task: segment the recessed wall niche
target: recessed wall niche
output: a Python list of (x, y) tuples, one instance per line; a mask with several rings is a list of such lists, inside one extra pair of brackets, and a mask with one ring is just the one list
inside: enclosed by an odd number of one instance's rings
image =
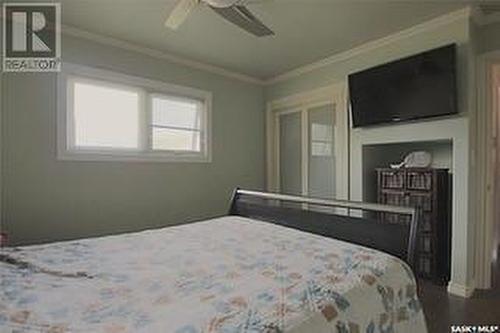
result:
[(398, 143), (384, 144), (363, 145), (362, 151), (363, 171), (363, 201), (372, 202), (377, 202), (377, 181), (376, 168), (388, 168), (392, 164), (396, 164), (402, 161), (406, 155), (414, 151), (428, 151), (432, 156), (432, 163), (431, 167), (438, 168), (444, 168), (449, 169), (449, 173), (453, 173), (453, 144), (451, 140), (441, 140), (437, 141), (407, 142)]

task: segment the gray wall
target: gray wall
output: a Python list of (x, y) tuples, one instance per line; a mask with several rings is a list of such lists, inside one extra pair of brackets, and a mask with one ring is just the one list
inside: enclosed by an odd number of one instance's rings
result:
[(500, 22), (495, 23), (479, 27), (478, 31), (479, 37), (479, 42), (478, 48), (480, 53), (485, 53), (497, 50), (500, 50)]
[[(4, 97), (3, 88), (4, 75), (3, 71), (0, 71), (0, 233), (5, 229), (4, 225), (4, 221), (3, 214), (4, 216), (3, 203), (3, 174), (2, 153), (3, 146), (2, 127), (3, 102), (3, 95)], [(4, 18), (0, 17), (0, 41), (4, 42), (3, 41), (3, 19)], [(3, 63), (3, 56), (0, 51), (0, 63)]]
[(56, 75), (44, 73), (6, 73), (3, 81), (2, 112), (3, 202), (4, 228), (14, 244), (25, 244), (93, 236), (152, 228), (219, 215), (225, 213), (232, 188), (236, 186), (259, 189), (264, 186), (264, 104), (262, 87), (191, 69), (139, 54), (80, 39), (63, 37), (63, 61), (115, 70), (123, 73), (206, 90), (213, 92), (213, 163), (91, 162), (61, 161), (56, 160)]

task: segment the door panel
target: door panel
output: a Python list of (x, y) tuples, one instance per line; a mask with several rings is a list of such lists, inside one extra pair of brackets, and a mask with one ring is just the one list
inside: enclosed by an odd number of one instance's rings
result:
[(307, 110), (308, 130), (308, 195), (312, 197), (327, 198), (335, 198), (335, 171), (334, 118), (334, 104), (325, 105), (313, 108)]
[(302, 145), (301, 122), (301, 112), (295, 112), (279, 115), (279, 170), (280, 192), (287, 194), (302, 195)]

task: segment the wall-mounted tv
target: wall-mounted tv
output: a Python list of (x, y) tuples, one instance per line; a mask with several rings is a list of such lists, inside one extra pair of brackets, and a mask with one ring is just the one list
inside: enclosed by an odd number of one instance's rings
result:
[(358, 127), (387, 123), (406, 121), (453, 114), (457, 113), (456, 90), (456, 45), (449, 45), (443, 47), (366, 70), (353, 74), (348, 77), (353, 126)]

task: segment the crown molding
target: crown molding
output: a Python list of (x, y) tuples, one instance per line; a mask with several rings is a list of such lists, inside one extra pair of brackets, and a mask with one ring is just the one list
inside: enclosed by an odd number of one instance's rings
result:
[(157, 59), (164, 60), (180, 65), (214, 74), (248, 83), (262, 85), (266, 82), (261, 79), (248, 75), (229, 70), (213, 65), (189, 59), (166, 52), (132, 43), (124, 40), (95, 33), (68, 25), (63, 24), (61, 30), (64, 35), (85, 39), (102, 44), (115, 47), (149, 56)]
[(451, 23), (457, 21), (468, 19), (472, 16), (473, 8), (469, 6), (443, 15), (390, 35), (374, 40), (368, 42), (359, 46), (343, 52), (335, 54), (331, 56), (307, 65), (302, 66), (269, 79), (265, 80), (266, 85), (274, 84), (280, 82), (297, 77), (310, 72), (335, 63), (347, 60), (355, 56), (372, 51), (379, 48), (424, 32), (427, 32), (434, 29)]

